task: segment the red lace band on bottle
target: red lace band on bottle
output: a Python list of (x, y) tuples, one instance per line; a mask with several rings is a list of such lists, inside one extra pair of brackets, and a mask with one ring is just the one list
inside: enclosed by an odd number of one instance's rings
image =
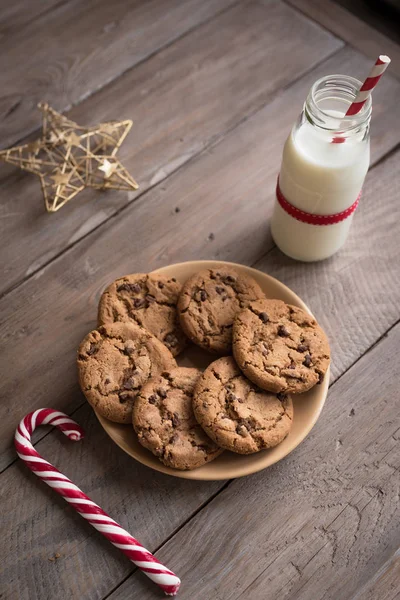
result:
[(357, 208), (361, 196), (361, 192), (354, 203), (347, 209), (339, 213), (328, 215), (321, 215), (309, 213), (301, 210), (291, 204), (283, 195), (279, 186), (279, 176), (278, 178), (276, 192), (277, 199), (281, 207), (292, 217), (304, 223), (315, 225), (330, 225), (338, 223), (349, 217)]

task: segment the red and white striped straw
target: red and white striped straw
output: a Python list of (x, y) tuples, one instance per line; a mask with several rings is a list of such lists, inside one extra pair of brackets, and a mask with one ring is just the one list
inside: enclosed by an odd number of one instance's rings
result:
[(355, 99), (346, 112), (345, 116), (350, 116), (359, 113), (362, 108), (369, 97), (372, 91), (376, 86), (382, 75), (392, 60), (387, 55), (380, 55), (371, 71), (361, 87)]
[(42, 458), (34, 448), (31, 442), (31, 434), (38, 425), (52, 425), (58, 427), (70, 440), (79, 441), (84, 435), (84, 431), (78, 424), (63, 413), (49, 408), (43, 408), (30, 413), (21, 421), (16, 430), (14, 441), (18, 455), (28, 467), (32, 471), (74, 507), (76, 511), (107, 538), (112, 544), (118, 548), (138, 567), (168, 595), (175, 596), (181, 583), (177, 576), (158, 561), (156, 557), (147, 550), (75, 485), (70, 479), (62, 474), (51, 464)]

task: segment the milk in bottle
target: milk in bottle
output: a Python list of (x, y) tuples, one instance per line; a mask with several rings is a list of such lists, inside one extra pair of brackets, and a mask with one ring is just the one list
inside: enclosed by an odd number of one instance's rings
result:
[(271, 225), (272, 235), (278, 247), (289, 256), (298, 260), (309, 261), (321, 260), (334, 254), (345, 242), (369, 164), (369, 126), (371, 111), (371, 101), (370, 97), (358, 114), (348, 117), (343, 116), (354, 99), (361, 84), (358, 80), (347, 76), (335, 75), (322, 78), (314, 84), (306, 101), (303, 111), (285, 143), (277, 188), (277, 195)]

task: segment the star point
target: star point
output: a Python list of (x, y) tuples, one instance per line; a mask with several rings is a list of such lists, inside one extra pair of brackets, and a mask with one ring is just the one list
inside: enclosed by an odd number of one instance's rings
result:
[[(5, 150), (0, 152), (0, 159), (39, 176), (41, 184), (47, 212), (55, 212), (86, 187), (97, 189), (137, 190), (139, 186), (115, 156), (118, 150), (132, 126), (132, 120), (112, 121), (88, 128), (82, 127), (56, 111), (44, 103), (38, 105), (43, 114), (42, 137), (34, 142)], [(99, 170), (104, 173), (100, 177)]]
[(118, 166), (117, 164), (109, 162), (109, 160), (105, 159), (103, 163), (97, 168), (100, 170), (104, 172), (104, 177), (108, 179), (109, 178), (111, 177), (113, 173), (117, 170)]
[(81, 142), (81, 136), (77, 135), (73, 130), (70, 134), (66, 135), (65, 136), (65, 141), (68, 147), (69, 146), (76, 146), (76, 147), (80, 146)]
[(71, 170), (70, 172), (62, 173), (56, 173), (55, 175), (51, 175), (49, 178), (53, 180), (55, 185), (64, 185), (68, 184), (70, 179), (73, 172)]

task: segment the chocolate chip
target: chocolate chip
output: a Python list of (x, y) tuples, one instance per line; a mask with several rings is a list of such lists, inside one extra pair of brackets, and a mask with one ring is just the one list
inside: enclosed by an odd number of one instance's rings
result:
[(204, 290), (200, 290), (199, 297), (200, 295), (200, 299), (202, 302), (206, 300), (208, 296), (206, 291)]
[(122, 385), (125, 390), (131, 390), (135, 388), (135, 382), (133, 378), (131, 377), (129, 377), (124, 380)]
[(216, 279), (216, 275), (212, 272), (210, 274), (210, 279), (214, 279), (212, 280)]
[(172, 424), (174, 427), (178, 427), (180, 423), (180, 421), (179, 417), (175, 412), (172, 418)]
[(222, 297), (222, 301), (224, 302), (228, 299), (228, 295), (227, 297), (226, 295)]
[(205, 451), (203, 452), (207, 452), (210, 451), (210, 447), (208, 445), (204, 444), (197, 444), (195, 445), (199, 448), (198, 449)]
[(259, 316), (260, 320), (264, 323), (267, 323), (269, 321), (269, 317), (268, 317), (267, 313), (263, 312), (259, 314)]
[(286, 394), (282, 392), (280, 392), (277, 394), (277, 398), (282, 402), (287, 398)]
[(302, 353), (306, 352), (309, 348), (308, 345), (302, 343), (298, 345), (297, 350), (298, 352)]
[(279, 325), (278, 330), (277, 332), (279, 336), (284, 337), (289, 337), (290, 335), (289, 331), (288, 331), (284, 325)]
[(229, 283), (234, 283), (236, 282), (236, 278), (232, 276), (229, 275), (225, 277), (225, 281)]
[(155, 448), (153, 451), (153, 453), (156, 455), (154, 456), (161, 457), (163, 454), (163, 448)]
[(131, 292), (134, 293), (138, 293), (142, 290), (140, 284), (136, 283), (122, 283), (117, 289), (118, 292), (123, 291)]
[(125, 291), (129, 291), (129, 284), (125, 283), (118, 286), (117, 291), (118, 292)]
[(167, 396), (167, 391), (161, 388), (157, 390), (158, 395), (162, 398), (165, 399)]
[(171, 347), (173, 347), (177, 346), (178, 342), (178, 341), (177, 337), (173, 334), (172, 333), (168, 333), (165, 337), (164, 340), (165, 344)]
[(110, 379), (108, 378), (105, 379), (105, 384), (109, 384), (110, 383)]
[(177, 281), (176, 278), (171, 278), (171, 281), (175, 283)]
[(159, 289), (163, 289), (164, 287), (164, 283), (160, 282), (158, 282), (158, 287)]
[(303, 365), (310, 368), (312, 361), (310, 354), (306, 354), (304, 359), (303, 361)]
[(231, 391), (227, 393), (226, 398), (228, 402), (232, 402), (236, 400), (237, 398), (237, 396), (233, 393)]
[(319, 377), (318, 384), (321, 384), (322, 383), (324, 379), (324, 375), (323, 373), (319, 373), (318, 375)]
[(142, 308), (146, 304), (144, 299), (139, 298), (135, 298), (133, 301), (133, 304), (135, 308)]
[(246, 427), (242, 424), (241, 424), (236, 427), (236, 431), (239, 435), (243, 436), (243, 437), (247, 435), (248, 431)]
[(87, 355), (90, 356), (96, 353), (99, 349), (99, 345), (95, 343), (90, 343), (90, 346), (88, 350), (87, 351)]
[(124, 350), (123, 351), (126, 355), (130, 356), (131, 355), (135, 352), (135, 350), (133, 346), (125, 346)]
[(155, 300), (154, 296), (147, 294), (145, 297), (145, 298), (148, 303), (149, 304), (153, 303)]
[(295, 361), (292, 361), (288, 368), (294, 370), (296, 367), (295, 363), (293, 362)]
[(148, 398), (148, 402), (153, 405), (156, 404), (157, 400), (157, 396), (154, 394), (153, 394)]
[(119, 400), (121, 403), (125, 403), (126, 401), (130, 396), (128, 392), (120, 392), (119, 395)]
[(217, 294), (221, 295), (225, 290), (226, 289), (220, 286), (216, 286), (215, 289), (217, 293)]

